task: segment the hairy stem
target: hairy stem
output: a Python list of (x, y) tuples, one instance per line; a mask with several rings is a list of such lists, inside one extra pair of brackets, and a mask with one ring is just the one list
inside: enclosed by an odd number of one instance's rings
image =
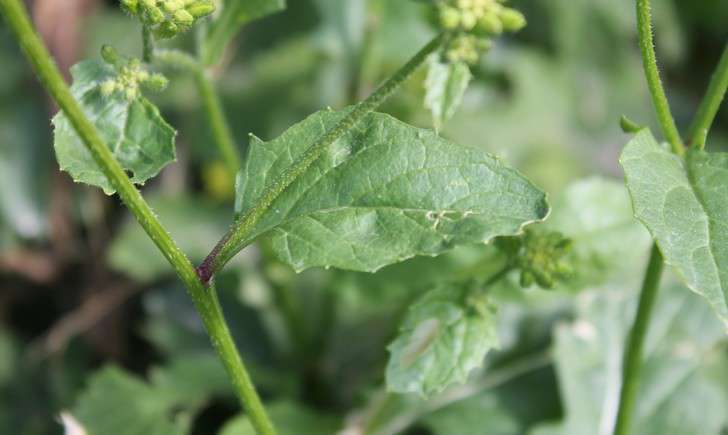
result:
[(441, 34), (431, 41), (390, 78), (365, 100), (355, 106), (340, 122), (308, 148), (299, 161), (292, 165), (266, 188), (257, 204), (237, 220), (231, 229), (218, 243), (202, 264), (198, 268), (198, 273), (203, 282), (207, 281), (217, 272), (236, 254), (250, 242), (249, 238), (255, 226), (278, 196), (310, 167), (328, 147), (354, 127), (360, 120), (373, 111), (387, 99), (391, 94), (421, 66), (429, 55), (437, 50), (445, 42), (446, 34)]
[(728, 87), (728, 43), (724, 48), (717, 67), (712, 77), (706, 93), (702, 100), (697, 113), (689, 129), (687, 138), (690, 145), (700, 149), (704, 148), (708, 132), (713, 121), (720, 106)]
[(224, 113), (222, 104), (206, 71), (200, 68), (195, 71), (195, 79), (203, 104), (204, 109), (208, 119), (210, 128), (215, 142), (228, 169), (233, 178), (234, 178), (241, 165), (242, 160), (228, 123)]
[(154, 43), (153, 36), (151, 30), (148, 25), (142, 25), (142, 35), (143, 51), (142, 60), (147, 63), (149, 63), (152, 61), (154, 53)]
[(27, 58), (34, 68), (40, 81), (67, 117), (81, 139), (120, 197), (187, 287), (196, 308), (201, 317), (215, 349), (233, 383), (234, 388), (257, 431), (261, 434), (275, 434), (274, 429), (255, 390), (227, 327), (214, 290), (208, 294), (205, 287), (198, 278), (193, 266), (160, 223), (139, 192), (128, 178), (100, 136), (94, 125), (90, 122), (71, 93), (58, 69), (31, 23), (24, 5), (18, 0), (0, 0), (0, 10), (6, 18), (7, 23), (17, 38)]
[(664, 265), (662, 256), (657, 245), (653, 245), (642, 287), (635, 320), (628, 339), (622, 367), (622, 383), (617, 418), (614, 431), (614, 435), (625, 435), (629, 433), (634, 411), (643, 357), (643, 350), (652, 311), (655, 302), (660, 280)]
[(657, 65), (652, 32), (650, 5), (650, 0), (637, 0), (637, 24), (639, 36), (639, 43), (643, 62), (643, 66), (648, 86), (661, 128), (665, 137), (670, 144), (673, 152), (681, 157), (684, 153), (684, 147), (670, 109), (666, 95), (662, 85)]

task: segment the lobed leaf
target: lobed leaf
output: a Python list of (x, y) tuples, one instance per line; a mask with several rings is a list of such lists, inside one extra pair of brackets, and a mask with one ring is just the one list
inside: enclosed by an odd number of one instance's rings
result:
[[(317, 266), (373, 272), (384, 266), (418, 255), (437, 255), (458, 244), (486, 243), (495, 236), (517, 234), (526, 224), (542, 220), (549, 212), (545, 194), (516, 171), (505, 166), (496, 158), (478, 150), (455, 145), (441, 138), (431, 131), (414, 128), (387, 115), (375, 113), (367, 116), (353, 129), (340, 139), (280, 196), (265, 213), (245, 244), (259, 235), (270, 233), (274, 250), (280, 258), (298, 271)], [(316, 140), (339, 120), (345, 112), (321, 111), (294, 126), (272, 142), (264, 143), (255, 137), (251, 141), (245, 167), (239, 174), (237, 181), (236, 212), (245, 213), (255, 205), (267, 185), (277, 179)]]
[(459, 105), (472, 77), (469, 67), (465, 62), (442, 62), (438, 56), (431, 56), (429, 60), (429, 67), (425, 85), (426, 89), (425, 106), (431, 111), (435, 128), (439, 130), (445, 122), (453, 116)]
[(286, 0), (224, 0), (221, 12), (211, 24), (207, 35), (202, 44), (203, 60), (205, 64), (210, 65), (215, 63), (220, 59), (229, 40), (233, 38), (238, 30), (245, 24), (250, 21), (284, 10), (286, 6)]
[(386, 382), (388, 390), (399, 393), (417, 393), (423, 396), (428, 396), (439, 392), (452, 383), (461, 383), (465, 381), (469, 372), (481, 365), (488, 350), (497, 347), (498, 341), (496, 333), (495, 317), (483, 299), (476, 299), (468, 286), (452, 286), (444, 285), (427, 293), (417, 302), (411, 306), (403, 322), (398, 336), (389, 346), (390, 356), (386, 372)]
[(658, 245), (667, 263), (673, 266), (689, 288), (707, 299), (723, 322), (728, 324), (728, 206), (728, 153), (709, 153), (692, 148), (688, 153), (687, 160), (683, 161), (658, 143), (648, 129), (640, 131), (626, 146), (619, 160), (626, 174), (628, 188), (632, 198), (635, 216), (647, 227)]
[[(111, 152), (124, 169), (131, 173), (131, 181), (140, 185), (158, 173), (162, 168), (175, 159), (174, 139), (176, 132), (161, 116), (156, 106), (140, 95), (130, 100), (119, 94), (103, 96), (100, 87), (104, 81), (116, 77), (113, 67), (101, 61), (90, 60), (78, 63), (71, 68), (73, 79), (71, 91), (89, 120), (96, 126), (103, 140), (110, 148)], [(57, 159), (62, 170), (67, 172), (77, 181), (101, 187), (108, 196), (115, 192), (106, 176), (96, 163), (88, 150), (63, 112), (59, 112), (52, 120), (54, 127), (54, 145)]]

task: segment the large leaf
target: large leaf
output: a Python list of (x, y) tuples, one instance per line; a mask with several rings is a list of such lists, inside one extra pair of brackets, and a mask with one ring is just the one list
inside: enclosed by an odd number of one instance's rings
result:
[(690, 289), (702, 295), (708, 300), (724, 323), (728, 324), (728, 154), (689, 150), (686, 163), (656, 142), (650, 131), (645, 129), (638, 133), (625, 147), (620, 160), (626, 174), (628, 188), (632, 197), (635, 215), (648, 229), (657, 243), (667, 263), (673, 266)]
[[(437, 255), (458, 244), (485, 243), (495, 236), (515, 234), (526, 224), (543, 219), (549, 211), (545, 195), (520, 174), (484, 152), (455, 145), (439, 137), (431, 131), (414, 128), (387, 115), (374, 113), (367, 116), (353, 129), (332, 145), (305, 174), (297, 179), (269, 208), (245, 243), (266, 232), (271, 232), (273, 248), (281, 259), (299, 271), (314, 266), (328, 266), (361, 271), (372, 271), (416, 255)], [(321, 111), (294, 126), (269, 144), (252, 138), (246, 163), (238, 178), (236, 211), (243, 214), (252, 208), (265, 188), (302, 155), (307, 148), (343, 116), (344, 112)]]
[(444, 62), (440, 60), (438, 56), (431, 56), (429, 60), (429, 67), (427, 77), (425, 83), (426, 90), (425, 101), (425, 106), (431, 111), (434, 125), (436, 130), (440, 129), (444, 122), (451, 118), (457, 109), (472, 77), (469, 66), (463, 62)]
[[(107, 96), (102, 95), (100, 84), (107, 80), (114, 79), (116, 75), (113, 67), (101, 61), (90, 60), (74, 65), (71, 69), (73, 83), (71, 90), (89, 120), (95, 125), (102, 138), (122, 167), (130, 173), (132, 182), (142, 184), (148, 179), (156, 175), (162, 168), (175, 159), (174, 137), (176, 132), (164, 120), (156, 107), (144, 97), (139, 96), (130, 100), (119, 93)], [(100, 187), (109, 195), (114, 193), (114, 189), (107, 178), (101, 170), (63, 112), (59, 112), (52, 120), (54, 127), (54, 145), (60, 168), (71, 175), (75, 181), (82, 182)]]
[(427, 396), (441, 391), (450, 384), (465, 381), (469, 372), (482, 365), (486, 352), (497, 346), (495, 317), (485, 298), (469, 286), (461, 286), (444, 285), (427, 293), (417, 302), (411, 306), (401, 326), (399, 335), (389, 347), (390, 357), (386, 372), (386, 381), (388, 390), (400, 393), (416, 393)]
[(248, 22), (285, 9), (286, 5), (286, 0), (224, 0), (222, 9), (210, 26), (207, 36), (203, 41), (203, 61), (208, 65), (216, 62), (220, 59), (229, 40), (233, 38), (239, 29)]
[[(698, 297), (673, 283), (661, 287), (646, 342), (644, 366), (639, 387), (632, 433), (643, 435), (676, 434), (685, 435), (719, 435), (723, 426), (728, 422), (728, 398), (725, 391), (712, 380), (712, 370), (726, 370), (726, 355), (716, 351), (716, 345), (724, 336), (722, 325), (709, 313), (710, 308)], [(580, 296), (577, 317), (572, 323), (560, 325), (556, 330), (554, 355), (566, 414), (564, 421), (539, 428), (533, 435), (594, 435), (612, 433), (619, 399), (624, 342), (636, 308), (636, 294), (615, 288), (608, 288), (584, 293)]]

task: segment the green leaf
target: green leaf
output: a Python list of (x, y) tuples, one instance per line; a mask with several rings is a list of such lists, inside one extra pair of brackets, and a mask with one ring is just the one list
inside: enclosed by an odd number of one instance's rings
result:
[[(339, 140), (278, 198), (265, 213), (246, 242), (270, 231), (273, 249), (279, 257), (299, 271), (316, 266), (333, 267), (362, 271), (375, 271), (384, 266), (418, 255), (437, 255), (459, 244), (486, 243), (495, 236), (517, 234), (526, 224), (543, 219), (549, 211), (545, 195), (520, 174), (484, 152), (451, 144), (431, 131), (414, 128), (387, 115), (375, 113), (367, 116), (352, 130)], [(253, 207), (268, 184), (279, 177), (316, 140), (336, 123), (346, 112), (321, 111), (292, 127), (276, 140), (265, 144), (255, 137), (251, 140), (246, 166), (238, 175), (236, 211), (243, 214)]]
[(431, 414), (422, 419), (421, 423), (432, 431), (433, 435), (467, 434), (472, 435), (515, 435), (523, 432), (516, 419), (499, 401), (495, 394), (491, 392), (486, 392), (454, 403)]
[(140, 435), (147, 434), (165, 435), (169, 434), (179, 435), (186, 434), (189, 428), (191, 415), (174, 409), (177, 402), (174, 395), (151, 387), (140, 380), (114, 367), (107, 367), (96, 373), (90, 380), (88, 389), (81, 395), (77, 404), (72, 413), (90, 434)]
[[(174, 129), (166, 123), (155, 106), (144, 97), (139, 96), (129, 100), (119, 93), (103, 96), (100, 87), (101, 83), (116, 76), (113, 67), (101, 61), (90, 60), (74, 65), (71, 69), (73, 83), (71, 90), (86, 115), (97, 128), (102, 138), (123, 168), (131, 173), (132, 182), (141, 184), (158, 173), (162, 168), (175, 159), (174, 137), (176, 133)], [(75, 181), (82, 182), (100, 187), (109, 195), (114, 194), (114, 189), (89, 152), (63, 112), (59, 112), (52, 120), (54, 127), (54, 145), (60, 168), (71, 175)]]
[[(722, 387), (711, 379), (712, 370), (725, 370), (728, 361), (724, 352), (718, 350), (717, 344), (725, 337), (722, 326), (710, 313), (710, 308), (698, 297), (673, 282), (661, 287), (646, 342), (644, 367), (640, 381), (632, 433), (643, 435), (678, 434), (685, 435), (719, 435), (723, 426), (728, 422), (728, 397)], [(623, 287), (611, 287), (583, 293), (579, 301), (576, 318), (572, 323), (559, 325), (555, 332), (554, 356), (565, 413), (564, 421), (539, 427), (531, 435), (593, 435), (611, 433), (615, 422), (621, 378), (621, 366), (624, 350), (624, 343), (635, 312), (637, 296), (635, 292), (626, 292)]]
[(286, 5), (286, 0), (224, 0), (221, 12), (210, 25), (207, 35), (203, 42), (202, 50), (204, 63), (208, 65), (214, 64), (220, 59), (229, 40), (233, 38), (239, 29), (248, 22), (285, 9)]
[(425, 105), (432, 113), (435, 129), (439, 130), (446, 121), (453, 116), (459, 105), (472, 77), (470, 70), (467, 64), (463, 62), (442, 62), (437, 55), (432, 55), (429, 60), (429, 67), (425, 84), (426, 90)]
[(386, 382), (388, 390), (399, 393), (417, 393), (426, 397), (439, 392), (452, 383), (461, 383), (465, 381), (469, 372), (482, 365), (486, 353), (498, 345), (496, 331), (495, 316), (484, 298), (476, 294), (470, 286), (461, 285), (457, 286), (443, 285), (425, 294), (421, 299), (411, 306), (401, 326), (398, 337), (389, 346), (390, 356), (386, 372)]
[[(295, 403), (286, 401), (266, 405), (266, 408), (269, 413), (279, 435), (324, 434), (335, 434), (340, 427), (341, 423), (337, 418), (331, 416), (320, 414)], [(242, 415), (228, 422), (219, 433), (219, 435), (256, 435), (256, 432), (249, 420), (246, 416)]]
[(728, 205), (728, 153), (711, 153), (690, 149), (686, 163), (656, 142), (650, 131), (645, 129), (636, 135), (624, 148), (620, 161), (626, 174), (628, 188), (632, 197), (635, 215), (649, 230), (659, 247), (667, 263), (672, 265), (691, 290), (702, 295), (708, 300), (724, 323), (728, 324)]

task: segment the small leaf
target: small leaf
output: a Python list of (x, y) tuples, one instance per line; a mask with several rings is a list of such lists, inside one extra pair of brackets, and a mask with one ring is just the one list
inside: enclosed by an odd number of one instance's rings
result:
[(175, 415), (175, 396), (153, 388), (136, 378), (115, 367), (107, 367), (94, 374), (90, 381), (88, 389), (82, 394), (72, 414), (87, 430), (89, 434), (105, 434), (128, 435), (145, 434), (168, 435), (183, 435), (189, 430), (191, 414), (182, 413)]
[(227, 44), (235, 35), (238, 30), (245, 24), (250, 21), (284, 10), (286, 6), (286, 0), (224, 0), (222, 10), (215, 20), (211, 24), (207, 36), (203, 42), (202, 50), (204, 63), (208, 65), (214, 64), (220, 59)]
[(619, 160), (626, 173), (627, 183), (633, 202), (635, 216), (647, 227), (658, 245), (667, 263), (673, 266), (690, 289), (702, 295), (708, 300), (724, 323), (728, 324), (728, 211), (728, 153), (709, 153), (694, 149), (689, 150), (686, 163), (660, 145), (646, 128), (636, 135), (626, 146)]
[[(371, 114), (340, 139), (280, 196), (263, 215), (247, 242), (267, 232), (271, 233), (273, 249), (281, 259), (299, 271), (318, 266), (373, 272), (384, 266), (418, 255), (437, 255), (459, 244), (486, 243), (495, 236), (517, 234), (526, 224), (543, 219), (549, 213), (545, 194), (518, 173), (485, 152), (455, 145), (426, 130), (417, 129), (384, 114)], [(308, 147), (339, 120), (345, 112), (322, 111), (311, 116), (268, 144), (252, 138), (245, 167), (238, 175), (236, 211), (243, 214), (254, 206), (264, 189), (304, 153)]]
[[(116, 75), (113, 67), (101, 61), (84, 61), (71, 68), (73, 83), (71, 90), (86, 115), (97, 128), (102, 138), (123, 168), (131, 173), (132, 182), (141, 184), (158, 173), (162, 168), (175, 159), (174, 139), (175, 130), (164, 121), (156, 107), (144, 97), (127, 98), (121, 93), (116, 93), (106, 96), (102, 95), (101, 84), (114, 79)], [(59, 112), (53, 119), (54, 131), (54, 145), (60, 168), (71, 175), (75, 181), (82, 182), (101, 187), (108, 196), (115, 192), (109, 181), (99, 167), (63, 112)]]
[(482, 364), (487, 351), (497, 346), (497, 340), (494, 315), (483, 301), (473, 300), (471, 288), (467, 286), (442, 286), (427, 293), (410, 308), (402, 324), (398, 337), (389, 345), (390, 357), (386, 372), (387, 389), (399, 393), (417, 393), (423, 396), (428, 396), (441, 391), (450, 384), (465, 381), (469, 372)]
[(429, 67), (425, 84), (426, 90), (425, 105), (432, 113), (435, 129), (439, 130), (445, 122), (453, 116), (459, 105), (472, 77), (469, 67), (465, 62), (442, 62), (437, 55), (432, 55), (429, 60)]

